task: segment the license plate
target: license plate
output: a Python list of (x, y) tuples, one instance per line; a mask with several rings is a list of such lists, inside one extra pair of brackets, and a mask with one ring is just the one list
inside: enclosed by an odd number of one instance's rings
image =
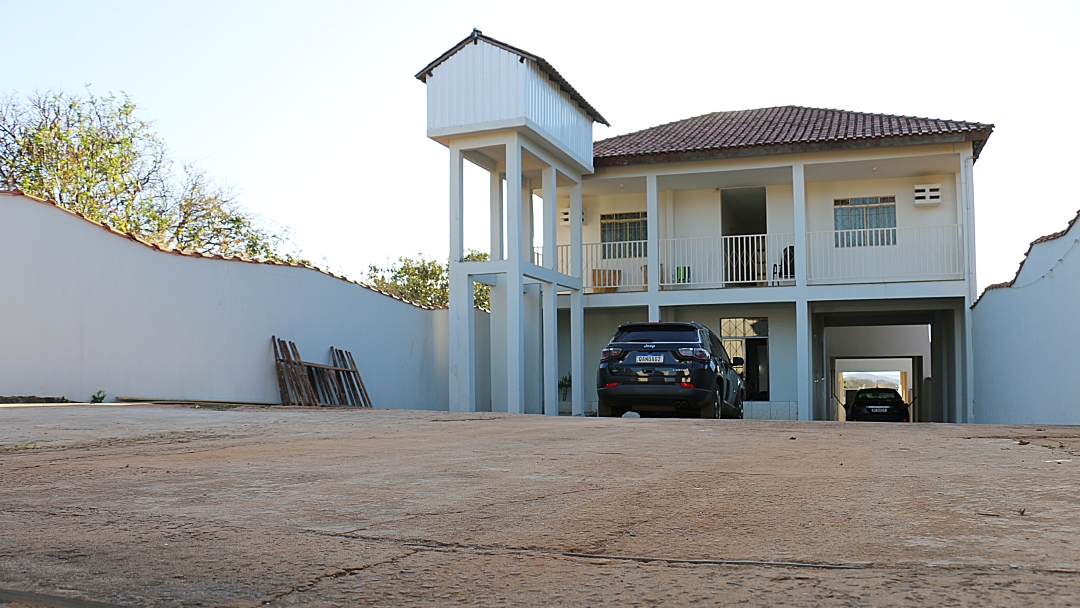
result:
[(637, 355), (635, 361), (638, 363), (661, 363), (664, 361), (664, 357), (661, 355)]
[(883, 413), (888, 412), (890, 408), (886, 406), (869, 406), (867, 409), (872, 412), (879, 413)]

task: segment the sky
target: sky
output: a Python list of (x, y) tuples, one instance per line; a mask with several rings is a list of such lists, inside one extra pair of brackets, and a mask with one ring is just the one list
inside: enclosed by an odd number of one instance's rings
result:
[[(1080, 2), (677, 2), (548, 2), (537, 4), (486, 1), (422, 2), (274, 1), (96, 2), (0, 0), (0, 94), (58, 90), (129, 94), (179, 160), (194, 162), (237, 192), (241, 201), (264, 219), (287, 228), (304, 257), (327, 269), (359, 279), (369, 264), (383, 265), (401, 256), (448, 257), (448, 152), (425, 136), (425, 90), (413, 74), (475, 29), (546, 58), (613, 124), (594, 128), (596, 140), (714, 111), (795, 105), (994, 123), (996, 128), (975, 167), (978, 287), (1010, 279), (1032, 239), (1063, 229), (1080, 207), (1080, 196), (1069, 186), (1080, 162), (1080, 149), (1071, 141), (1080, 85)], [(482, 208), (484, 180), (470, 173), (466, 185), (469, 204)], [(483, 249), (486, 226), (470, 225), (465, 245)]]

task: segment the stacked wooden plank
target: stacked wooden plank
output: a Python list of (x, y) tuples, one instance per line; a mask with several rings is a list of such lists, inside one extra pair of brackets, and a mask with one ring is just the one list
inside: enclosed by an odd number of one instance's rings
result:
[(333, 405), (364, 407), (371, 408), (372, 404), (352, 355), (349, 351), (330, 347), (331, 361), (329, 365), (302, 361), (295, 343), (272, 336), (279, 387), (282, 405), (320, 406)]

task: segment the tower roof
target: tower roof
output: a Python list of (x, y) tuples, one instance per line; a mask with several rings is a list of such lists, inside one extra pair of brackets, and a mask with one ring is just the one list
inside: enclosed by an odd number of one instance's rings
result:
[(593, 121), (607, 126), (611, 125), (584, 98), (554, 67), (543, 58), (484, 35), (477, 29), (473, 29), (471, 34), (430, 63), (414, 76), (424, 83), (431, 76), (434, 69), (469, 44), (476, 44), (483, 42), (517, 55), (524, 61), (534, 62), (540, 70), (547, 74), (556, 85), (570, 96)]

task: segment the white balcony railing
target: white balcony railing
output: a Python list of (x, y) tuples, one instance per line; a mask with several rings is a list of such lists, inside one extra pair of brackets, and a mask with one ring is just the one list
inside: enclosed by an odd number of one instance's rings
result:
[[(584, 244), (582, 249), (583, 286), (594, 293), (641, 290), (647, 285), (647, 241), (626, 241), (628, 242)], [(559, 263), (560, 269), (566, 264), (565, 272), (569, 273), (569, 255), (564, 263), (561, 252)]]
[(666, 239), (660, 241), (659, 261), (661, 287), (667, 289), (675, 289), (683, 286), (692, 287), (723, 287), (729, 285), (773, 285), (794, 284), (794, 234), (763, 234), (691, 239)]
[(823, 283), (896, 278), (932, 280), (939, 279), (962, 278), (964, 269), (962, 226), (958, 225), (867, 229), (841, 231), (813, 232), (807, 233), (808, 259), (807, 277), (809, 281)]

